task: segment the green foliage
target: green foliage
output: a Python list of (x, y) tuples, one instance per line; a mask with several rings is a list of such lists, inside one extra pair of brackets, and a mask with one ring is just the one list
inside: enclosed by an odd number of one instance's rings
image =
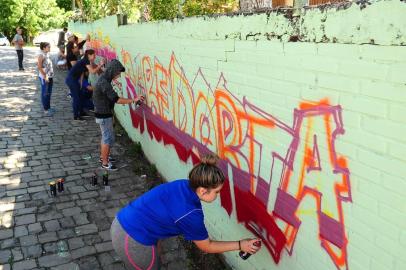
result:
[(150, 14), (153, 20), (172, 19), (176, 17), (178, 13), (179, 9), (179, 0), (151, 0), (149, 4)]
[(58, 6), (58, 7), (62, 8), (66, 11), (71, 11), (72, 9), (72, 0), (56, 0), (56, 2)]
[(24, 31), (24, 35), (30, 39), (31, 38), (41, 31), (45, 31), (54, 28), (59, 28), (66, 24), (70, 13), (67, 13), (62, 9), (58, 7), (55, 0), (49, 0), (45, 1), (41, 0), (32, 0), (28, 1), (24, 0), (0, 0), (1, 11), (0, 12), (0, 31), (4, 32), (4, 34), (10, 38), (14, 35), (16, 26), (21, 26)]
[(236, 11), (238, 8), (238, 1), (234, 0), (186, 0), (182, 8), (184, 16), (192, 16), (212, 14), (222, 13), (226, 13)]
[(128, 156), (132, 157), (136, 157), (144, 154), (142, 148), (141, 143), (138, 142), (134, 142), (129, 148), (127, 151)]

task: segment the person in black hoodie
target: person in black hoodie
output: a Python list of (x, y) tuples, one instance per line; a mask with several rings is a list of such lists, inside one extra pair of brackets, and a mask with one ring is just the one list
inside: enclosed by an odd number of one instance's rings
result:
[(145, 100), (143, 96), (133, 99), (119, 97), (112, 87), (112, 81), (118, 78), (125, 69), (121, 62), (115, 59), (114, 59), (108, 63), (104, 72), (97, 81), (94, 87), (93, 96), (93, 100), (95, 108), (95, 115), (96, 121), (100, 126), (102, 136), (101, 141), (101, 155), (100, 160), (102, 168), (109, 170), (117, 170), (117, 167), (113, 164), (114, 160), (109, 156), (111, 147), (114, 142), (113, 117), (114, 104), (128, 104), (135, 103), (139, 105)]

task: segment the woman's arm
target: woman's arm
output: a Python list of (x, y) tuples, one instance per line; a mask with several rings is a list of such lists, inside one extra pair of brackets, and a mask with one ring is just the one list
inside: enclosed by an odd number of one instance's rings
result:
[(88, 69), (89, 73), (95, 74), (99, 72), (101, 69), (104, 63), (105, 62), (103, 62), (99, 63), (95, 68), (91, 63), (90, 65), (86, 65), (87, 69)]
[(44, 79), (46, 79), (46, 74), (42, 66), (43, 64), (43, 56), (41, 55), (38, 56), (37, 66), (39, 71), (43, 76)]
[(200, 250), (207, 253), (220, 253), (239, 250), (253, 254), (257, 252), (257, 251), (261, 248), (254, 245), (255, 242), (260, 241), (259, 239), (246, 239), (238, 241), (213, 241), (209, 239), (204, 239), (206, 240), (194, 241), (193, 241)]

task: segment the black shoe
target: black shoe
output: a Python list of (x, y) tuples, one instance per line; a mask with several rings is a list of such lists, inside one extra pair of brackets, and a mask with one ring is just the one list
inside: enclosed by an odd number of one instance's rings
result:
[(81, 121), (85, 121), (85, 119), (80, 116), (78, 117), (74, 117), (74, 120)]
[(24, 71), (26, 69), (22, 68), (19, 68), (19, 71)]
[(93, 117), (91, 115), (85, 112), (81, 112), (80, 115), (80, 117), (87, 117), (85, 118)]

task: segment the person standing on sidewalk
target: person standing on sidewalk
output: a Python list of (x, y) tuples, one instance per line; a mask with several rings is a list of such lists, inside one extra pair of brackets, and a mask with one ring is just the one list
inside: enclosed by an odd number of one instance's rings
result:
[(81, 86), (79, 81), (81, 77), (87, 70), (91, 73), (97, 73), (101, 69), (104, 64), (103, 60), (99, 65), (95, 66), (92, 65), (96, 56), (95, 51), (90, 49), (86, 51), (84, 56), (81, 60), (77, 61), (73, 67), (70, 70), (65, 81), (66, 85), (69, 87), (72, 99), (72, 103), (74, 120), (79, 120), (83, 121), (84, 119), (82, 117), (84, 114), (82, 106), (82, 101), (83, 97), (81, 95)]
[(50, 106), (53, 82), (54, 71), (53, 70), (53, 65), (49, 55), (50, 51), (50, 44), (47, 42), (41, 42), (40, 45), (41, 52), (38, 56), (37, 65), (39, 73), (39, 78), (41, 86), (41, 99), (44, 111), (45, 116), (53, 116), (54, 110)]
[(218, 156), (211, 154), (202, 158), (200, 163), (195, 165), (189, 173), (188, 179), (182, 179), (159, 185), (128, 204), (117, 213), (110, 230), (113, 248), (129, 269), (148, 269), (153, 270), (160, 269), (158, 248), (160, 240), (179, 235), (183, 235), (186, 240), (191, 241), (202, 251), (208, 253), (221, 253), (231, 251), (243, 251), (247, 253), (254, 254), (261, 248), (255, 244), (261, 239), (243, 239), (235, 241), (217, 241), (210, 239), (204, 221), (204, 215), (201, 202), (211, 203), (215, 201), (223, 186), (226, 177), (217, 165)]
[(104, 73), (100, 76), (95, 85), (93, 93), (93, 100), (95, 108), (95, 115), (96, 121), (100, 126), (102, 138), (101, 139), (101, 155), (100, 160), (102, 164), (101, 167), (108, 170), (117, 170), (117, 167), (113, 164), (114, 160), (110, 156), (110, 150), (114, 142), (113, 117), (114, 104), (129, 104), (133, 103), (140, 104), (144, 101), (143, 95), (135, 99), (131, 99), (119, 97), (112, 87), (112, 81), (118, 78), (125, 69), (121, 62), (113, 58), (106, 66)]
[(68, 29), (65, 27), (64, 26), (63, 30), (58, 33), (58, 41), (57, 45), (59, 49), (65, 51), (65, 36), (67, 32)]
[(22, 30), (19, 26), (18, 28), (17, 26), (16, 31), (17, 32), (12, 41), (12, 43), (15, 47), (17, 53), (18, 59), (19, 70), (22, 71), (24, 70), (23, 65), (23, 51), (24, 41), (22, 35)]

